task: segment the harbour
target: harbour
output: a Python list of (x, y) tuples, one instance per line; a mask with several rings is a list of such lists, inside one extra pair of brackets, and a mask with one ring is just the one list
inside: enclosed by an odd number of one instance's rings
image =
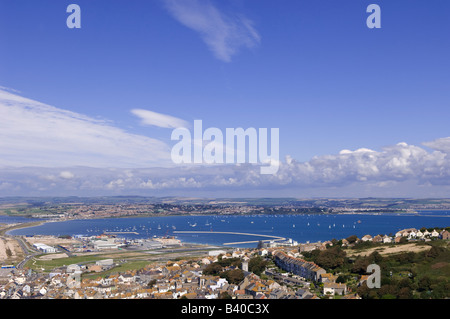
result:
[[(291, 239), (300, 243), (323, 241), (355, 235), (361, 237), (367, 234), (373, 235), (382, 234), (395, 234), (398, 230), (413, 227), (448, 227), (450, 211), (421, 211), (416, 214), (405, 215), (389, 214), (316, 214), (282, 215), (237, 215), (233, 216), (221, 215), (142, 217), (95, 219), (74, 220), (59, 222), (44, 223), (39, 226), (17, 229), (9, 231), (10, 235), (48, 235), (61, 236), (81, 234), (93, 235), (110, 234), (132, 238), (144, 238), (174, 236), (184, 242), (203, 244), (220, 245), (228, 244), (232, 246), (247, 247), (255, 247), (259, 241), (270, 241), (284, 239)], [(248, 234), (257, 235), (250, 239)]]

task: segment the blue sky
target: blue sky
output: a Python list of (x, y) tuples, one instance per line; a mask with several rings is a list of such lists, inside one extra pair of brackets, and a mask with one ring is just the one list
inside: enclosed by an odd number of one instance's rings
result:
[[(297, 1), (241, 0), (219, 1), (138, 0), (130, 1), (81, 0), (61, 1), (0, 0), (0, 86), (19, 96), (88, 117), (91, 124), (95, 119), (114, 128), (123, 144), (130, 146), (129, 135), (138, 136), (144, 145), (146, 140), (160, 151), (171, 146), (170, 129), (144, 125), (131, 110), (142, 109), (168, 115), (189, 123), (201, 118), (205, 127), (280, 128), (280, 159), (290, 156), (299, 163), (311, 164), (314, 157), (338, 156), (342, 150), (368, 149), (380, 154), (402, 142), (419, 148), (431, 156), (436, 150), (446, 156), (450, 97), (450, 27), (448, 23), (449, 2), (444, 0), (390, 1), (379, 0), (363, 1), (345, 0)], [(21, 156), (7, 150), (4, 165), (11, 166), (15, 159), (24, 166), (51, 166), (45, 156), (29, 162), (24, 160), (39, 151), (25, 144), (16, 146)], [(418, 185), (438, 186), (425, 175), (412, 173), (401, 180), (409, 183), (400, 194), (415, 196), (423, 193), (423, 188), (414, 188), (410, 179), (419, 180)], [(382, 29), (368, 29), (366, 8), (371, 2), (381, 6)], [(82, 29), (68, 29), (66, 7), (74, 2), (81, 7)], [(448, 156), (435, 163), (440, 180), (447, 176)], [(133, 150), (127, 149), (128, 158), (118, 162), (132, 166), (131, 159), (139, 154), (137, 145)], [(316, 194), (301, 174), (301, 189), (312, 196)], [(80, 147), (80, 165), (89, 166), (90, 156), (81, 161), (86, 149)], [(385, 177), (376, 176), (377, 183), (395, 180), (387, 170)], [(314, 178), (314, 187), (337, 187)], [(298, 183), (291, 187), (282, 183), (285, 190), (297, 195)], [(448, 189), (440, 187), (427, 193), (445, 195)], [(64, 166), (76, 166), (77, 161), (66, 162), (56, 149)], [(113, 166), (96, 159), (92, 162), (105, 167)], [(16, 136), (36, 135), (30, 130)], [(431, 166), (428, 159), (418, 170)], [(14, 184), (14, 177), (8, 177), (7, 183)], [(142, 167), (146, 162), (138, 161), (135, 166)], [(343, 172), (353, 180), (354, 173)], [(344, 190), (332, 194), (345, 195)]]

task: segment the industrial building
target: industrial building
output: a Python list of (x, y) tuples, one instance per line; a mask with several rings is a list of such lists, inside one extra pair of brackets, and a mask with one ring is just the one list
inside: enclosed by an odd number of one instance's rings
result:
[(45, 253), (53, 253), (57, 252), (57, 249), (55, 248), (42, 243), (37, 243), (33, 244), (33, 246), (34, 248)]

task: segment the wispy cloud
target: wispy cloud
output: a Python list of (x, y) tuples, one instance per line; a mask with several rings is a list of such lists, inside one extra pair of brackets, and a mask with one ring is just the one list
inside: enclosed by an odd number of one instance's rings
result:
[(140, 118), (143, 125), (155, 126), (165, 128), (176, 128), (187, 127), (190, 125), (186, 121), (172, 116), (154, 112), (152, 111), (141, 109), (134, 109), (130, 111), (136, 116)]
[(227, 14), (221, 11), (208, 0), (164, 0), (167, 9), (172, 16), (183, 25), (199, 33), (206, 44), (213, 53), (216, 58), (225, 62), (230, 62), (232, 57), (239, 52), (240, 48), (252, 48), (256, 46), (260, 43), (260, 36), (253, 26), (253, 21), (240, 14)]
[(141, 135), (131, 134), (107, 121), (97, 120), (81, 114), (58, 108), (25, 98), (0, 88), (0, 166), (29, 166), (50, 167), (73, 166), (83, 165), (93, 167), (133, 167), (164, 166), (170, 163), (170, 149), (166, 144), (158, 140)]

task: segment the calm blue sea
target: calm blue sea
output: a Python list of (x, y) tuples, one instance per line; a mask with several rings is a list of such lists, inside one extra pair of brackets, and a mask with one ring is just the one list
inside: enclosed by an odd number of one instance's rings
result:
[[(263, 215), (241, 216), (183, 216), (161, 217), (120, 218), (76, 220), (61, 222), (51, 222), (40, 226), (10, 231), (11, 235), (99, 235), (106, 231), (111, 232), (137, 232), (138, 234), (118, 235), (129, 238), (146, 238), (155, 236), (175, 236), (185, 242), (218, 245), (225, 243), (269, 239), (265, 237), (223, 234), (217, 234), (213, 232), (233, 232), (285, 237), (303, 243), (345, 238), (351, 235), (363, 236), (369, 234), (373, 236), (379, 234), (394, 234), (399, 230), (407, 228), (436, 227), (450, 227), (450, 211), (420, 211), (419, 214), (388, 214), (374, 215), (370, 214), (304, 215)], [(206, 234), (179, 234), (175, 231), (206, 231)], [(255, 247), (256, 244), (234, 245), (240, 247)]]

